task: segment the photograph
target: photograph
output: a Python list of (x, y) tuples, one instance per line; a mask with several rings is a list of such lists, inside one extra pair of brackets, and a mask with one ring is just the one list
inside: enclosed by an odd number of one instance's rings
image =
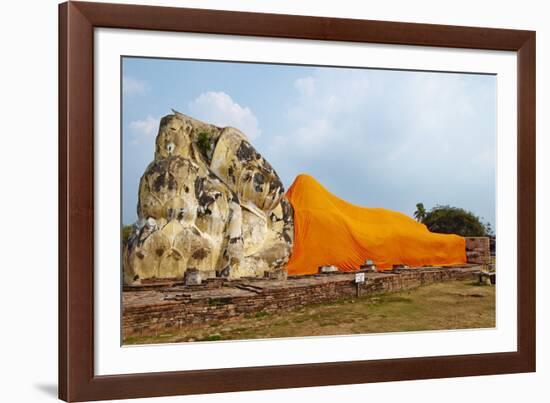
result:
[(550, 198), (550, 142), (549, 83), (544, 73), (550, 70), (550, 26), (543, 2), (462, 2), (452, 5), (433, 0), (373, 2), (206, 0), (31, 0), (3, 3), (2, 82), (3, 129), (2, 265), (5, 283), (0, 294), (3, 318), (0, 401), (11, 403), (74, 402), (285, 403), (363, 403), (369, 401), (416, 403), (538, 403), (549, 398), (550, 350), (544, 341), (550, 333), (550, 293), (543, 290), (550, 277), (542, 264), (550, 260), (548, 227)]
[(495, 328), (496, 246), (497, 75), (332, 66), (278, 64), (123, 56), (121, 60), (121, 229), (120, 238), (122, 291), (121, 345), (131, 345), (365, 334)]

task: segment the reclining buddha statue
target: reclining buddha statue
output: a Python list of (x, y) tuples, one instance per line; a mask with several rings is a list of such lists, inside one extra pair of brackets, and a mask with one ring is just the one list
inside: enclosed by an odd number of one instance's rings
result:
[(254, 148), (243, 133), (235, 128), (213, 126), (175, 111), (161, 120), (156, 142), (154, 159), (145, 170), (139, 185), (137, 212), (138, 218), (127, 241), (123, 245), (124, 284), (134, 284), (146, 279), (179, 279), (192, 269), (203, 278), (279, 277), (316, 273), (319, 266), (332, 265), (343, 271), (355, 271), (367, 259), (372, 260), (380, 270), (397, 265), (419, 266), (461, 264), (466, 262), (465, 241), (461, 236), (431, 233), (424, 225), (401, 213), (386, 209), (357, 206), (336, 197), (309, 175), (298, 175), (286, 194), (282, 182), (273, 168)]

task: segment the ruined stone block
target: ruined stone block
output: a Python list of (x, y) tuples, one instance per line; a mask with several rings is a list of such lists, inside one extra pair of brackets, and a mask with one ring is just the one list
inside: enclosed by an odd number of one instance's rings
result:
[(488, 265), (492, 263), (490, 248), (490, 237), (465, 237), (466, 245), (466, 255), (468, 263)]
[(339, 272), (339, 268), (335, 266), (331, 265), (326, 265), (328, 266), (320, 266), (318, 270), (318, 272), (322, 274), (333, 273)]
[(185, 273), (184, 277), (184, 281), (185, 285), (200, 285), (202, 281), (201, 274), (199, 270), (195, 268), (188, 268)]

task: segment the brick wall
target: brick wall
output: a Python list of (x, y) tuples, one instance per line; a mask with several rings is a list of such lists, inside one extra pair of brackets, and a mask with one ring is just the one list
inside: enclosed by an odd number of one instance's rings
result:
[[(158, 290), (123, 292), (123, 333), (125, 337), (133, 335), (152, 335), (169, 332), (173, 329), (192, 324), (235, 319), (259, 312), (277, 312), (294, 309), (303, 305), (328, 302), (356, 296), (357, 290), (353, 273), (339, 273), (292, 278), (285, 281), (263, 280), (254, 280), (220, 283), (218, 288), (181, 286)], [(477, 278), (480, 268), (441, 268), (417, 269), (396, 273), (366, 273), (367, 282), (361, 285), (360, 291), (362, 295), (399, 291), (441, 281)]]

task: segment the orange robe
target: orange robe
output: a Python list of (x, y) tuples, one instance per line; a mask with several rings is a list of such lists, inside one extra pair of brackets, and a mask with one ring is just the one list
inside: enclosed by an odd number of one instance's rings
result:
[(311, 274), (317, 273), (320, 265), (335, 265), (343, 271), (355, 271), (368, 259), (372, 260), (378, 269), (391, 269), (393, 265), (402, 264), (414, 267), (429, 265), (441, 265), (462, 264), (466, 262), (465, 239), (457, 235), (431, 233), (426, 226), (401, 213), (381, 208), (360, 207), (347, 202), (332, 194), (311, 176), (302, 174), (298, 176), (285, 195), (294, 208), (294, 246), (288, 266), (289, 275)]

